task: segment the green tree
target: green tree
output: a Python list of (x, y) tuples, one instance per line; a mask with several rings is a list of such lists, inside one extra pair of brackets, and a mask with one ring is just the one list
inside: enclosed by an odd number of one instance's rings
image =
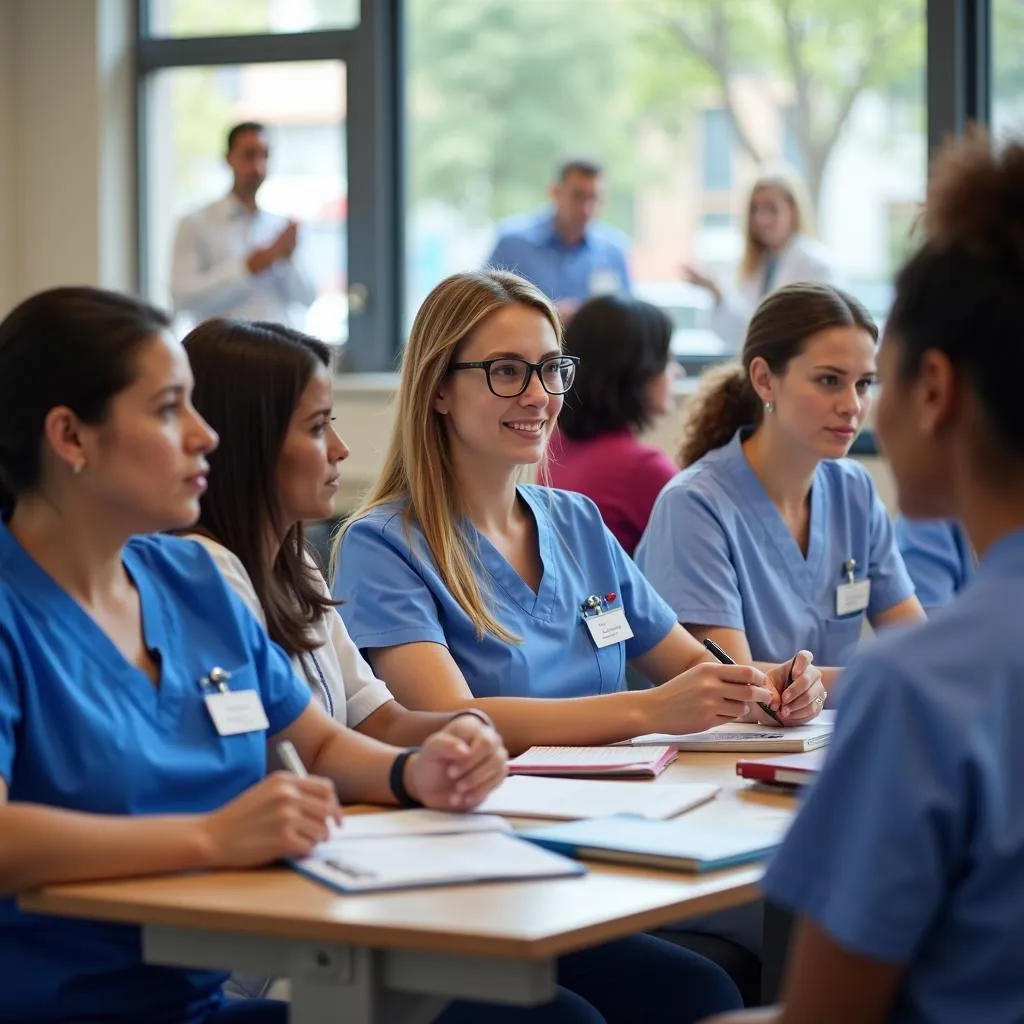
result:
[(734, 126), (737, 143), (758, 163), (771, 154), (763, 152), (739, 110), (734, 93), (737, 74), (757, 73), (786, 82), (792, 89), (792, 125), (812, 198), (816, 204), (828, 162), (858, 99), (868, 90), (891, 89), (923, 96), (925, 8), (923, 0), (647, 0), (635, 9), (646, 22), (646, 41), (651, 57), (645, 88), (648, 103), (677, 103), (686, 90), (716, 88)]

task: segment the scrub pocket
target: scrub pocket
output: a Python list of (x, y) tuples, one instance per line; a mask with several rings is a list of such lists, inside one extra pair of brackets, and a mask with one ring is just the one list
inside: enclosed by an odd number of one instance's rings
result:
[(830, 657), (827, 663), (842, 667), (848, 662), (863, 633), (866, 615), (862, 612), (841, 618), (829, 619), (825, 621), (825, 634)]

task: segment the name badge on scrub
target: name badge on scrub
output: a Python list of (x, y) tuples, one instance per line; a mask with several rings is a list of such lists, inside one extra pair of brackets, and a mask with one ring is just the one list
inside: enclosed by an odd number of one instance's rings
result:
[(229, 736), (269, 730), (269, 723), (258, 691), (252, 690), (231, 691), (226, 684), (231, 677), (230, 673), (219, 667), (215, 667), (200, 680), (200, 686), (205, 689), (213, 686), (218, 692), (205, 694), (204, 700), (213, 723), (219, 735)]
[(853, 575), (857, 565), (856, 559), (851, 558), (843, 563), (843, 572), (847, 580), (836, 588), (836, 616), (841, 617), (865, 611), (869, 607), (871, 588), (871, 579), (855, 580)]
[(597, 649), (601, 649), (628, 640), (634, 636), (622, 607), (610, 608), (606, 606), (616, 598), (616, 594), (609, 594), (603, 599), (594, 594), (589, 597), (581, 605), (583, 620)]

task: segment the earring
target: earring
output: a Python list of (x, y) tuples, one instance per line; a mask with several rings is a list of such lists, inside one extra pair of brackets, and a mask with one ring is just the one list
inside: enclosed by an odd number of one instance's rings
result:
[(773, 414), (775, 410), (775, 405), (773, 401), (769, 401), (764, 403), (765, 412), (769, 415)]
[(77, 476), (81, 473), (85, 466), (85, 460), (79, 460), (74, 463), (72, 467), (73, 474)]

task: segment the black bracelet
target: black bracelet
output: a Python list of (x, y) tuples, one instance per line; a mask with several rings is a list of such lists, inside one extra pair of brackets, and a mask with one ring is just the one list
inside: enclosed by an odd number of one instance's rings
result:
[(399, 753), (392, 764), (389, 776), (389, 786), (399, 806), (403, 808), (412, 808), (423, 807), (422, 803), (411, 795), (405, 785), (404, 778), (404, 772), (406, 763), (411, 756), (419, 752), (419, 747), (405, 750)]

